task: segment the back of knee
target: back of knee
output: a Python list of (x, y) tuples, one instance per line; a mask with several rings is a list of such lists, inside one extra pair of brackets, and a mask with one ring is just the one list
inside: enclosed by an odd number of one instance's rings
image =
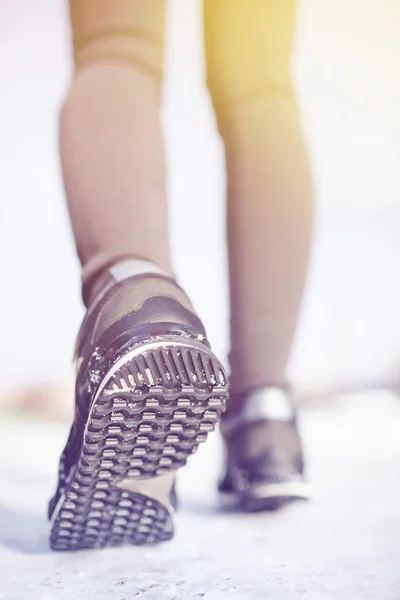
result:
[(218, 119), (224, 121), (237, 112), (241, 112), (246, 108), (250, 109), (256, 104), (265, 100), (282, 97), (287, 98), (293, 96), (293, 88), (289, 62), (285, 61), (270, 63), (266, 61), (259, 60), (251, 64), (232, 63), (228, 68), (221, 69), (209, 68), (208, 72), (207, 83)]
[(75, 70), (78, 71), (84, 67), (91, 65), (110, 63), (127, 65), (149, 76), (160, 86), (162, 79), (162, 69), (163, 65), (162, 48), (154, 40), (117, 29), (108, 30), (74, 40), (74, 52)]

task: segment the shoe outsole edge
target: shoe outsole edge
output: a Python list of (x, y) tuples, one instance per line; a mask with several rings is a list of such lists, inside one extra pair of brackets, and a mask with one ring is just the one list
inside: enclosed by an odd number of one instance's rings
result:
[(302, 481), (295, 482), (288, 482), (268, 483), (249, 486), (249, 488), (241, 492), (237, 491), (225, 492), (219, 491), (219, 502), (221, 510), (227, 511), (244, 512), (252, 512), (275, 511), (290, 503), (298, 501), (307, 501), (312, 499), (312, 488), (308, 482)]

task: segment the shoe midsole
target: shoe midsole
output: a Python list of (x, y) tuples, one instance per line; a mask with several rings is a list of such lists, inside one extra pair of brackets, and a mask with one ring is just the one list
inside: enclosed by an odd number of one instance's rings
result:
[(312, 494), (312, 489), (309, 483), (305, 482), (284, 482), (280, 483), (270, 483), (259, 485), (254, 485), (241, 492), (236, 491), (226, 492), (219, 491), (220, 504), (225, 507), (236, 506), (246, 499), (253, 499), (257, 500), (278, 498), (310, 499)]

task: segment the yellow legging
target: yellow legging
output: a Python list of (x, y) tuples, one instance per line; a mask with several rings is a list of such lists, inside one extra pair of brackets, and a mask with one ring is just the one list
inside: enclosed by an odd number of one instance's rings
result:
[[(226, 153), (228, 190), (227, 213), (231, 300), (231, 349), (230, 358), (232, 391), (238, 392), (264, 385), (283, 384), (303, 289), (308, 259), (312, 211), (312, 194), (306, 149), (301, 131), (290, 75), (291, 46), (295, 17), (295, 0), (204, 0), (204, 25), (208, 83)], [(70, 7), (76, 68), (72, 84), (61, 113), (60, 138), (62, 165), (69, 208), (79, 256), (83, 266), (83, 295), (87, 303), (106, 269), (123, 258), (138, 257), (153, 261), (172, 273), (168, 235), (164, 150), (158, 115), (163, 66), (164, 0), (70, 0)]]

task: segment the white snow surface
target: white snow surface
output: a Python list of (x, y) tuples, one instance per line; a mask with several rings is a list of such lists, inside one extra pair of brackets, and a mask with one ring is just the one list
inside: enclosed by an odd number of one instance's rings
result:
[(64, 554), (49, 552), (45, 506), (55, 484), (58, 457), (67, 433), (67, 425), (36, 421), (20, 415), (1, 416), (0, 473), (0, 598), (7, 600), (132, 600), (136, 598), (151, 600), (234, 599), (287, 600), (303, 598), (309, 600), (398, 600), (400, 596), (400, 435), (400, 401), (387, 393), (375, 392), (367, 395), (342, 398), (327, 409), (303, 412), (301, 420), (309, 461), (309, 475), (314, 487), (314, 501), (293, 505), (277, 514), (235, 515), (218, 512), (214, 486), (220, 470), (221, 446), (218, 435), (214, 435), (182, 472), (179, 479), (181, 506), (177, 516), (177, 535), (173, 541), (157, 547), (134, 547)]

